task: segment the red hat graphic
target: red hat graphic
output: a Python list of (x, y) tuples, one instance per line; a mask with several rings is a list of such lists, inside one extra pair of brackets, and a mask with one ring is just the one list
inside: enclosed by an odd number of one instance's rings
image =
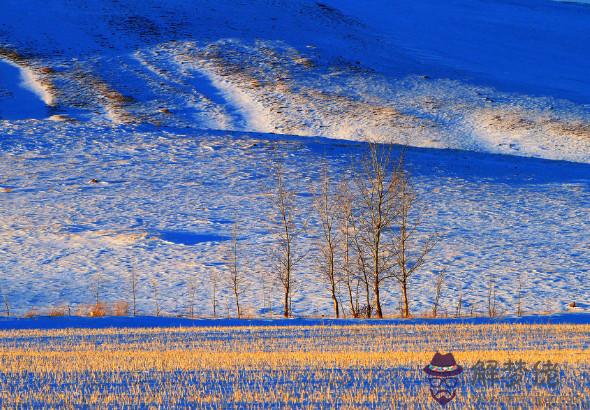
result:
[(463, 370), (462, 366), (457, 364), (454, 357), (452, 353), (443, 354), (436, 352), (431, 361), (431, 363), (423, 368), (424, 372), (431, 376), (438, 377), (452, 377), (461, 374)]

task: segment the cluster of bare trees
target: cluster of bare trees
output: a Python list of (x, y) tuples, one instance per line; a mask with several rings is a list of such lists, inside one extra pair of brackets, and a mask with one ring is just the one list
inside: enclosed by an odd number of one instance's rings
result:
[[(313, 195), (313, 206), (308, 209), (301, 209), (280, 160), (274, 165), (275, 185), (273, 195), (273, 219), (275, 244), (269, 248), (272, 254), (274, 279), (282, 294), (283, 316), (292, 316), (292, 298), (297, 276), (297, 265), (310, 254), (308, 246), (303, 244), (313, 237), (315, 241), (313, 252), (319, 279), (324, 282), (331, 298), (335, 318), (347, 315), (354, 317), (383, 317), (382, 297), (384, 288), (398, 285), (400, 298), (400, 312), (403, 317), (410, 317), (410, 291), (411, 279), (424, 264), (435, 243), (434, 235), (425, 237), (419, 229), (423, 222), (416, 195), (405, 167), (403, 153), (396, 154), (392, 146), (371, 143), (367, 154), (350, 168), (348, 174), (333, 176), (326, 161), (322, 164), (320, 178), (309, 188)], [(220, 291), (226, 295), (228, 316), (230, 311), (230, 299), (235, 303), (235, 313), (239, 319), (243, 314), (240, 299), (246, 289), (245, 271), (240, 265), (238, 217), (234, 217), (231, 239), (222, 251), (225, 267), (222, 273), (212, 268), (210, 275), (212, 313), (217, 316)], [(137, 313), (137, 297), (139, 278), (136, 270), (130, 270), (131, 303), (130, 310), (134, 317)], [(161, 314), (159, 283), (154, 276), (149, 283), (156, 316)], [(94, 292), (95, 306), (101, 306), (102, 274), (98, 271), (95, 276)], [(189, 282), (189, 315), (194, 318), (196, 283)], [(437, 286), (436, 302), (432, 313), (436, 314), (443, 276)], [(5, 310), (9, 312), (8, 302), (4, 296)], [(495, 313), (495, 303), (488, 308)], [(314, 228), (312, 233), (307, 229), (310, 224)]]
[[(382, 298), (382, 288), (397, 282), (400, 292), (402, 317), (410, 317), (410, 286), (412, 277), (424, 265), (427, 256), (435, 245), (435, 235), (425, 237), (418, 232), (422, 222), (416, 194), (404, 165), (403, 154), (395, 155), (392, 146), (373, 144), (362, 161), (351, 168), (351, 175), (341, 177), (337, 180), (331, 176), (326, 163), (323, 168), (319, 188), (315, 189), (314, 207), (319, 231), (317, 237), (318, 269), (329, 290), (335, 317), (340, 317), (345, 308), (342, 304), (340, 288), (344, 286), (344, 295), (351, 317), (383, 317)], [(295, 214), (299, 212), (294, 201), (294, 194), (287, 186), (282, 166), (276, 168), (276, 189), (274, 197), (277, 231), (277, 245), (275, 249), (276, 275), (283, 288), (283, 313), (286, 318), (290, 315), (290, 301), (294, 280), (294, 267), (302, 257), (298, 247), (298, 238), (302, 229), (295, 224)]]

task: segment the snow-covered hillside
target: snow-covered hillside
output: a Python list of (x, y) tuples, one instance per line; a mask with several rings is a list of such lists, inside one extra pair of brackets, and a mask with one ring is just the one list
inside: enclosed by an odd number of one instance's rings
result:
[[(310, 205), (310, 191), (325, 156), (337, 175), (367, 148), (359, 141), (372, 140), (409, 145), (408, 161), (430, 215), (426, 230), (442, 232), (444, 238), (413, 292), (418, 312), (430, 307), (433, 274), (448, 269), (448, 309), (462, 287), (467, 307), (484, 310), (484, 275), (497, 276), (502, 306), (514, 306), (514, 277), (519, 271), (527, 274), (527, 303), (531, 310), (562, 309), (568, 301), (590, 299), (590, 76), (590, 6), (544, 0), (444, 1), (265, 0), (233, 1), (2, 0), (0, 8), (0, 284), (18, 312), (65, 303), (92, 303), (94, 280), (101, 275), (104, 297), (112, 300), (129, 298), (129, 271), (140, 272), (140, 304), (145, 313), (152, 309), (152, 280), (156, 277), (165, 312), (185, 313), (193, 283), (198, 283), (199, 314), (209, 314), (210, 275), (224, 271), (219, 259), (236, 218), (243, 228), (244, 267), (251, 273), (246, 303), (254, 313), (269, 311), (262, 295), (271, 287), (268, 262), (270, 198), (274, 178), (269, 163), (283, 157), (302, 205)], [(294, 305), (295, 313), (329, 313), (329, 299), (310, 259), (300, 266)], [(385, 301), (390, 314), (398, 302), (397, 287), (391, 285)], [(303, 247), (313, 248), (309, 238)]]
[[(476, 2), (466, 0), (417, 2), (411, 1), (283, 1), (257, 0), (252, 2), (184, 1), (133, 1), (127, 2), (95, 0), (40, 2), (3, 1), (0, 16), (0, 57), (21, 67), (44, 91), (44, 100), (51, 108), (47, 115), (59, 115), (84, 120), (268, 132), (362, 140), (367, 138), (425, 147), (451, 148), (590, 162), (590, 80), (587, 75), (590, 70), (590, 7), (539, 0)], [(0, 107), (13, 105), (9, 92), (0, 93)]]

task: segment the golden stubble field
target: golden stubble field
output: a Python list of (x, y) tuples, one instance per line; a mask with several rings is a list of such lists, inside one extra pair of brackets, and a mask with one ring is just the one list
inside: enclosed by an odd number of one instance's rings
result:
[[(430, 362), (435, 351), (452, 352), (457, 362), (464, 367), (455, 398), (444, 408), (579, 408), (590, 409), (590, 325), (389, 325), (371, 324), (335, 326), (263, 326), (109, 329), (23, 330), (0, 331), (0, 398), (2, 407), (91, 408), (169, 407), (212, 408), (324, 408), (336, 406), (340, 408), (441, 408), (430, 395), (428, 378), (421, 369)], [(523, 364), (522, 377), (514, 383), (507, 362)]]

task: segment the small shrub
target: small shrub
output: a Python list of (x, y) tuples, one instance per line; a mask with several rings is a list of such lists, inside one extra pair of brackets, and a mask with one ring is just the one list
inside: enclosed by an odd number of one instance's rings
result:
[(356, 318), (366, 318), (374, 316), (375, 312), (375, 310), (372, 306), (364, 305), (359, 309)]
[(46, 66), (39, 68), (39, 72), (43, 74), (54, 74), (55, 72), (55, 70), (53, 68)]
[(300, 58), (295, 58), (293, 61), (297, 64), (302, 65), (306, 68), (310, 68), (314, 67), (314, 64), (312, 60), (308, 58), (304, 57), (298, 57)]
[(114, 316), (128, 316), (129, 314), (129, 303), (125, 301), (118, 301), (112, 304), (112, 311)]
[(105, 303), (101, 302), (100, 302), (93, 305), (91, 306), (88, 312), (88, 316), (93, 317), (103, 317), (107, 315), (108, 313), (108, 307)]
[(134, 101), (133, 97), (127, 96), (125, 96), (115, 91), (111, 91), (106, 93), (106, 97), (112, 102), (122, 104), (130, 103), (134, 102)]
[(241, 318), (244, 319), (255, 319), (257, 316), (255, 310), (249, 307), (241, 307)]
[(48, 313), (48, 315), (52, 317), (61, 317), (66, 316), (67, 310), (65, 307), (53, 307)]
[(38, 312), (36, 309), (32, 308), (32, 309), (25, 313), (24, 318), (32, 318), (38, 316), (39, 313)]

